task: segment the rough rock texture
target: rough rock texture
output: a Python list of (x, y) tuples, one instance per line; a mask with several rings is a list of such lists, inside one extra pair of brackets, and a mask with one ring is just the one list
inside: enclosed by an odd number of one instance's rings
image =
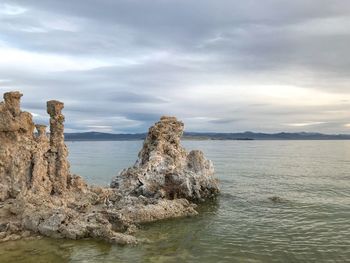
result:
[(51, 177), (54, 182), (52, 191), (59, 194), (64, 192), (67, 188), (68, 180), (70, 180), (69, 171), (69, 164), (67, 160), (68, 152), (67, 148), (64, 142), (64, 123), (63, 125), (65, 119), (61, 112), (64, 106), (62, 102), (52, 100), (47, 102), (47, 112), (50, 116), (50, 140), (49, 161), (48, 159), (49, 167), (49, 173)]
[[(151, 129), (135, 166), (123, 172), (118, 180), (113, 181), (113, 188), (105, 188), (88, 186), (81, 177), (70, 174), (67, 158), (68, 152), (64, 140), (64, 116), (62, 115), (63, 103), (56, 101), (48, 101), (46, 110), (50, 116), (50, 137), (46, 136), (46, 125), (34, 125), (31, 114), (20, 110), (21, 93), (17, 92), (4, 93), (4, 102), (0, 102), (0, 242), (38, 235), (60, 238), (78, 239), (83, 238), (96, 238), (119, 244), (129, 244), (138, 242), (133, 235), (137, 224), (169, 218), (197, 215), (196, 206), (191, 201), (211, 197), (218, 192), (217, 182), (213, 177), (213, 168), (211, 162), (206, 160), (201, 152), (194, 151), (187, 154), (180, 145), (180, 139), (183, 129), (183, 124), (174, 118), (165, 117)], [(37, 133), (33, 134), (36, 127)]]
[(187, 153), (184, 148), (180, 145), (180, 139), (183, 133), (184, 128), (184, 124), (173, 117), (167, 117), (163, 116), (160, 121), (150, 128), (142, 149), (134, 166), (123, 171), (112, 181), (111, 186), (127, 194), (138, 196), (142, 195), (147, 197), (171, 199), (182, 198), (193, 201), (202, 201), (207, 198), (213, 198), (219, 191), (218, 181), (214, 176), (214, 170), (211, 161), (206, 160), (202, 152), (197, 150)]
[(32, 157), (36, 144), (33, 138), (34, 125), (32, 121), (32, 117), (29, 113), (20, 111), (20, 107), (19, 105), (22, 94), (18, 92), (4, 93), (4, 102), (0, 103), (0, 139), (1, 143), (0, 150), (0, 202), (10, 197), (15, 198), (21, 191), (25, 191), (30, 184), (31, 178), (31, 171), (33, 166)]

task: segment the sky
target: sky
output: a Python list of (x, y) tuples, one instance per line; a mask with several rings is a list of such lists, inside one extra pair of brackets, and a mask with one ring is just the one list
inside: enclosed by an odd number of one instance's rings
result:
[(49, 123), (46, 111), (46, 100), (54, 99), (65, 102), (66, 132), (80, 132), (91, 131), (121, 133), (131, 133), (144, 132), (163, 115), (175, 116), (184, 122), (186, 131), (209, 132), (239, 132), (246, 131), (269, 132), (295, 132), (350, 133), (350, 1), (343, 0), (143, 0), (0, 0), (0, 93), (17, 89), (23, 93), (22, 108), (32, 113), (37, 123)]

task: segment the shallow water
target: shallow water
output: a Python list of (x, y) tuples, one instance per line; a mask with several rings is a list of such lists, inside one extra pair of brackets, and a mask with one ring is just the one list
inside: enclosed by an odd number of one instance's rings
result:
[[(138, 233), (138, 237), (147, 237), (151, 242), (135, 246), (122, 247), (89, 240), (75, 241), (45, 239), (32, 241), (19, 241), (0, 244), (0, 262), (350, 262), (350, 141), (184, 141), (184, 146), (188, 149), (201, 149), (214, 163), (217, 175), (221, 181), (222, 193), (218, 200), (202, 206), (200, 215), (196, 217), (171, 220), (145, 225)], [(132, 165), (142, 144), (141, 140), (124, 142), (68, 142), (72, 171), (83, 176), (92, 184), (107, 185), (112, 177), (119, 170)], [(268, 199), (273, 196), (282, 197), (282, 202), (275, 203)]]

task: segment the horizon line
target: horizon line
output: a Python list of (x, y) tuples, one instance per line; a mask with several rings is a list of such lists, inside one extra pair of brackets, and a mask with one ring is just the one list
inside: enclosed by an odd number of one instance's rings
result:
[[(343, 136), (341, 135), (350, 136), (350, 133), (336, 133), (332, 134), (319, 132), (307, 132), (303, 131), (297, 132), (287, 132), (283, 131), (275, 132), (262, 132), (254, 131), (234, 132), (208, 132), (188, 131), (184, 131), (184, 133), (206, 134), (244, 134), (248, 133), (257, 134), (265, 134), (269, 135), (284, 134), (306, 134), (313, 135), (311, 134), (317, 135), (338, 136)], [(117, 133), (109, 132), (89, 131), (83, 131), (79, 132), (64, 132), (64, 134), (73, 134), (94, 133), (104, 134), (119, 135), (136, 135), (147, 134), (148, 132), (149, 131), (141, 132), (135, 132)]]

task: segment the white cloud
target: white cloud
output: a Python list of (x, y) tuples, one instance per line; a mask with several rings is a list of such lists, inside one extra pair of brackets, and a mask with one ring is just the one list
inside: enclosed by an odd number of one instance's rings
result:
[[(267, 85), (263, 83), (259, 85), (242, 84), (238, 83), (235, 85), (214, 85), (203, 85), (191, 87), (187, 92), (183, 94), (184, 99), (202, 100), (206, 100), (208, 104), (215, 103), (219, 104), (240, 103), (263, 103), (278, 106), (293, 106), (297, 107), (308, 106), (323, 106), (339, 104), (343, 104), (350, 99), (350, 93), (333, 93), (315, 89), (299, 87), (290, 85)], [(236, 82), (235, 78), (230, 77), (225, 81), (229, 82)]]
[(303, 122), (301, 123), (290, 123), (286, 124), (287, 126), (296, 127), (303, 127), (312, 126), (324, 124), (327, 122)]
[(289, 29), (309, 36), (312, 35), (322, 35), (329, 36), (342, 34), (346, 35), (350, 34), (349, 30), (350, 26), (350, 17), (346, 16), (341, 16), (339, 17), (317, 18), (312, 19), (290, 26), (289, 25)]
[(14, 5), (5, 3), (0, 3), (0, 17), (3, 16), (14, 16), (22, 14), (26, 12), (27, 10), (27, 9), (18, 5)]
[(106, 132), (112, 132), (113, 130), (112, 126), (104, 125), (91, 125), (87, 126), (90, 131)]
[(91, 58), (77, 57), (58, 55), (59, 54), (41, 53), (32, 51), (28, 51), (2, 45), (0, 45), (0, 68), (7, 69), (11, 68), (14, 70), (24, 70), (42, 72), (69, 71), (67, 70), (86, 70), (111, 65), (111, 63), (97, 59)]

